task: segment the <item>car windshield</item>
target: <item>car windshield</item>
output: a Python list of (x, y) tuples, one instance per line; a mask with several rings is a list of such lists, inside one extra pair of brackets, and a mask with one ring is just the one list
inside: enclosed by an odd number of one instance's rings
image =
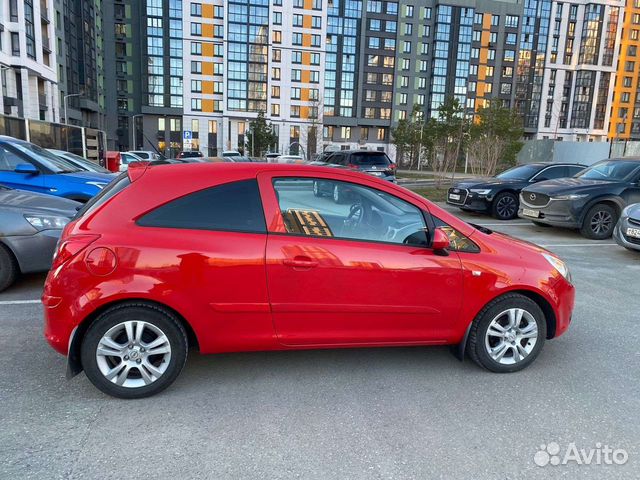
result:
[(385, 166), (390, 164), (390, 161), (385, 153), (370, 153), (356, 153), (352, 154), (351, 158), (351, 162), (353, 165), (368, 166), (376, 165), (377, 166)]
[(82, 170), (68, 161), (63, 159), (48, 151), (34, 144), (23, 142), (16, 142), (11, 145), (30, 157), (35, 159), (45, 167), (57, 174), (64, 173), (72, 173), (82, 171)]
[(75, 164), (80, 167), (86, 169), (90, 171), (102, 173), (111, 173), (110, 171), (104, 168), (95, 162), (84, 158), (78, 155), (68, 152), (64, 152), (64, 159), (67, 159)]
[(598, 163), (584, 170), (575, 176), (577, 178), (595, 180), (620, 181), (626, 178), (640, 167), (640, 163), (636, 161), (612, 160)]
[(540, 171), (540, 166), (534, 165), (520, 165), (507, 170), (497, 175), (496, 178), (510, 180), (527, 180)]

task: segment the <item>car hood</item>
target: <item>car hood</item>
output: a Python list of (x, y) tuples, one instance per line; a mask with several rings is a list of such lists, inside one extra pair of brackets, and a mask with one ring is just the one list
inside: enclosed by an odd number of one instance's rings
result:
[(611, 187), (621, 183), (603, 180), (591, 180), (572, 177), (569, 178), (565, 178), (543, 181), (527, 187), (525, 190), (528, 192), (542, 193), (550, 196), (555, 194), (574, 193), (584, 192), (587, 193), (592, 190), (600, 189), (603, 186)]
[(477, 188), (483, 188), (488, 189), (500, 186), (511, 186), (520, 185), (527, 182), (525, 180), (513, 179), (501, 179), (493, 177), (478, 177), (476, 178), (466, 179), (459, 182), (454, 185), (454, 188), (464, 189)]
[(81, 172), (67, 173), (59, 175), (75, 183), (81, 183), (85, 184), (89, 182), (98, 182), (107, 184), (111, 182), (118, 174), (112, 173), (103, 173), (95, 172), (83, 171)]
[(38, 213), (64, 216), (69, 218), (73, 217), (81, 204), (75, 201), (49, 195), (30, 192), (19, 190), (10, 190), (0, 189), (0, 208), (5, 208), (19, 210), (25, 213)]
[(628, 216), (633, 219), (639, 221), (640, 221), (640, 203), (630, 205), (627, 211)]

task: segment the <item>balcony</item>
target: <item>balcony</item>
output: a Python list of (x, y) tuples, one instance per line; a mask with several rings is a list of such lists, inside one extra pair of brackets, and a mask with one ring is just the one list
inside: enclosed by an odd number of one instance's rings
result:
[(50, 23), (49, 11), (48, 10), (47, 6), (46, 1), (41, 1), (40, 4), (40, 11), (41, 21), (44, 23)]

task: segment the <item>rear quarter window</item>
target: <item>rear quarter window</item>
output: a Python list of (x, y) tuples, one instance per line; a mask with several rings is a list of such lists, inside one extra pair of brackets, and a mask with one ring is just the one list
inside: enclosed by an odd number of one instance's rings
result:
[(266, 233), (266, 226), (258, 186), (256, 180), (247, 180), (220, 185), (192, 193), (169, 202), (155, 209), (138, 219), (137, 224), (146, 227), (153, 227), (185, 229), (243, 232), (248, 233)]
[(384, 166), (388, 165), (391, 163), (389, 159), (385, 153), (375, 153), (355, 153), (351, 155), (350, 159), (350, 163), (354, 165), (361, 166), (371, 166), (369, 165)]
[(131, 184), (128, 174), (125, 171), (109, 183), (100, 193), (89, 200), (77, 213), (74, 219), (78, 219), (96, 210)]

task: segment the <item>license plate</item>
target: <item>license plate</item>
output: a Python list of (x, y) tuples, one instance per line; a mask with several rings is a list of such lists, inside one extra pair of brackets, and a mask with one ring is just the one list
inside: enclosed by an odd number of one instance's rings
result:
[(377, 171), (373, 171), (369, 172), (369, 173), (375, 176), (382, 176), (383, 174), (383, 172)]
[(537, 218), (540, 216), (540, 212), (536, 210), (527, 209), (523, 209), (523, 215), (530, 217)]
[(458, 194), (449, 194), (449, 199), (454, 200), (458, 200), (458, 202), (461, 198), (462, 197)]
[(640, 238), (640, 229), (638, 228), (627, 228), (626, 233), (627, 236), (636, 238)]

